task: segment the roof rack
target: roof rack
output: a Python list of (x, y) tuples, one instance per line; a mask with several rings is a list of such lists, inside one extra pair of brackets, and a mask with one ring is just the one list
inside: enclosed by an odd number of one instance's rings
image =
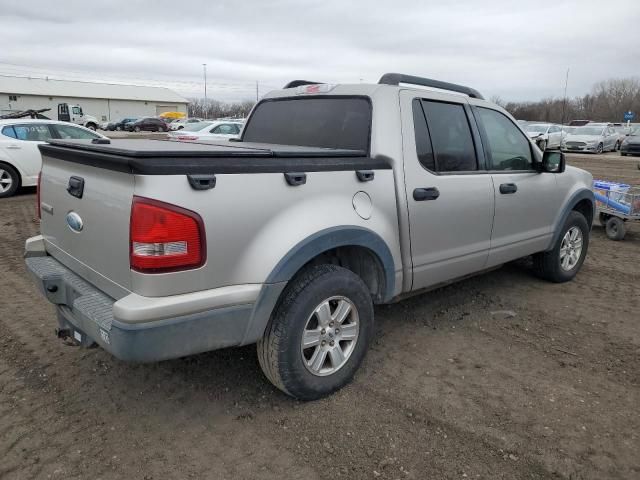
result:
[(424, 86), (466, 94), (470, 97), (480, 99), (484, 99), (484, 97), (476, 90), (472, 88), (442, 81), (397, 73), (385, 73), (380, 79), (378, 83), (380, 84), (393, 85), (398, 85), (401, 83)]
[(308, 85), (316, 85), (324, 83), (322, 82), (311, 81), (303, 80), (293, 80), (285, 85), (283, 88), (285, 89), (290, 88), (294, 88), (299, 86)]

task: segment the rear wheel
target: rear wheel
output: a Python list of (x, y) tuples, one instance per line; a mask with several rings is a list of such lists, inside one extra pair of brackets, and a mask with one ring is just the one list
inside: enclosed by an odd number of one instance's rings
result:
[(623, 220), (615, 216), (611, 216), (606, 220), (605, 227), (605, 232), (608, 238), (612, 240), (617, 241), (623, 240), (626, 233), (625, 225)]
[(558, 239), (551, 250), (534, 255), (534, 268), (537, 274), (543, 278), (558, 283), (569, 281), (573, 279), (581, 268), (587, 253), (589, 241), (589, 227), (586, 218), (579, 211), (571, 211), (562, 229)]
[(20, 177), (17, 171), (12, 167), (8, 165), (4, 164), (0, 164), (0, 198), (8, 197), (14, 195), (20, 185)]
[(362, 279), (349, 270), (333, 265), (321, 265), (307, 269), (290, 282), (275, 310), (263, 337), (258, 343), (258, 356), (261, 367), (268, 379), (277, 387), (289, 395), (304, 400), (314, 400), (330, 394), (348, 384), (365, 356), (373, 331), (374, 312), (370, 294)]

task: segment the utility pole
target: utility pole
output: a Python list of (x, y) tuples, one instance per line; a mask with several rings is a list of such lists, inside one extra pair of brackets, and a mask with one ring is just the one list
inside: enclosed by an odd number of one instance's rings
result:
[(566, 119), (565, 114), (566, 116), (567, 98), (567, 90), (569, 77), (569, 73), (570, 69), (568, 67), (567, 70), (565, 79), (564, 94), (563, 102), (562, 115), (562, 121), (561, 123), (563, 127)]
[(257, 80), (256, 83), (256, 104), (259, 100), (259, 84)]
[(208, 109), (207, 100), (207, 64), (203, 62), (204, 84), (204, 110), (203, 108), (205, 120), (207, 117), (207, 113), (206, 113)]

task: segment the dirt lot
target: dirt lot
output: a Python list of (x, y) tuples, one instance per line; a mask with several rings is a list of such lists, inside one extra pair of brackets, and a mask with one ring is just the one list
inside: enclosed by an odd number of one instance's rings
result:
[[(576, 281), (558, 286), (533, 278), (525, 261), (401, 303), (376, 309), (378, 334), (362, 369), (349, 387), (325, 400), (307, 404), (293, 401), (270, 386), (260, 373), (254, 347), (220, 351), (152, 365), (126, 365), (99, 349), (82, 350), (53, 338), (54, 309), (37, 294), (26, 276), (21, 257), (24, 239), (36, 233), (33, 191), (0, 202), (0, 292), (0, 478), (159, 479), (209, 478), (214, 479), (442, 479), (541, 479), (640, 479), (640, 224), (634, 227), (623, 242), (608, 241), (599, 225), (594, 227), (589, 256)], [(639, 159), (604, 156), (570, 156), (570, 163), (590, 170), (597, 176), (640, 184)]]

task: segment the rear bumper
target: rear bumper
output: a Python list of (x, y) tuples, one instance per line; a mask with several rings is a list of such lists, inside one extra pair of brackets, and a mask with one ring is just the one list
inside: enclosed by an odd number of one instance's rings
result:
[[(225, 304), (221, 307), (150, 321), (139, 321), (139, 310), (133, 310), (127, 313), (138, 321), (124, 321), (113, 312), (126, 312), (126, 308), (120, 310), (115, 306), (128, 299), (124, 297), (117, 302), (78, 276), (51, 256), (36, 256), (29, 249), (25, 260), (28, 271), (41, 292), (49, 301), (57, 306), (59, 327), (67, 330), (82, 344), (87, 346), (96, 343), (119, 359), (127, 361), (148, 362), (180, 357), (188, 355), (246, 343), (254, 320), (254, 303)], [(139, 305), (140, 297), (136, 296), (134, 304)], [(159, 297), (158, 302), (167, 301)]]

